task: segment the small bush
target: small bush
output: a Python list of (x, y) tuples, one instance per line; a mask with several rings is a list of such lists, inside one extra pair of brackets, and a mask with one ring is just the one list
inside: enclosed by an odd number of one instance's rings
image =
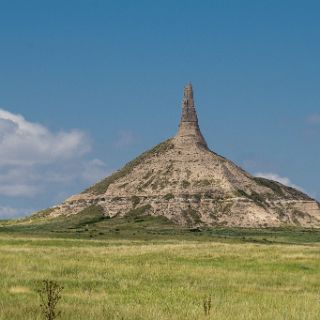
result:
[(57, 282), (49, 280), (43, 280), (42, 285), (38, 290), (38, 295), (39, 293), (41, 303), (40, 304), (41, 311), (44, 317), (44, 319), (49, 320), (53, 320), (55, 319), (61, 315), (61, 311), (57, 311), (57, 305), (61, 298), (61, 293), (63, 289), (64, 288), (57, 283)]
[(171, 193), (167, 193), (169, 194), (166, 194), (163, 198), (168, 201), (169, 200), (174, 198), (174, 195)]

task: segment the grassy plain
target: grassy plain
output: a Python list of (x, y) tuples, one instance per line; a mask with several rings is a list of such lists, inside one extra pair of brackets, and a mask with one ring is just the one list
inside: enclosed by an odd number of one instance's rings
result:
[[(89, 217), (86, 213), (76, 218), (45, 221), (0, 222), (0, 319), (31, 320), (41, 319), (36, 289), (42, 279), (54, 279), (64, 286), (60, 308), (62, 312), (61, 319), (79, 320), (136, 319), (217, 319), (221, 320), (292, 319), (301, 320), (320, 319), (320, 232), (309, 230), (239, 230), (235, 229), (181, 230), (160, 219), (138, 217), (130, 219), (103, 219), (98, 214)], [(212, 300), (212, 307), (209, 315), (204, 314), (203, 301), (210, 296)]]

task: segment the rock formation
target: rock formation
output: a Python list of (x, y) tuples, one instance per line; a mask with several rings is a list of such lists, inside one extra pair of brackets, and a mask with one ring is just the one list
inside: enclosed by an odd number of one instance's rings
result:
[(201, 226), (262, 227), (298, 226), (309, 227), (320, 227), (320, 206), (318, 202), (298, 190), (288, 187), (278, 182), (252, 176), (230, 161), (209, 150), (206, 142), (200, 130), (193, 95), (192, 85), (185, 86), (182, 107), (182, 114), (178, 132), (176, 136), (160, 144), (131, 161), (120, 170), (116, 172), (82, 192), (67, 199), (63, 203), (42, 212), (52, 216), (77, 214), (89, 206), (101, 206), (106, 216), (112, 217), (130, 215), (145, 215), (164, 216), (174, 222), (183, 226)]

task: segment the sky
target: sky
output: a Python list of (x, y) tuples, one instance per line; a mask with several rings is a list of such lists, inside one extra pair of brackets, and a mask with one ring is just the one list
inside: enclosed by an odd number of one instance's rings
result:
[(0, 218), (14, 218), (56, 204), (116, 170), (142, 152), (176, 133), (180, 115), (183, 86), (192, 81), (200, 126), (210, 148), (233, 161), (252, 174), (267, 177), (298, 188), (320, 201), (320, 62), (320, 36), (319, 1), (269, 0), (264, 1), (192, 0), (158, 1), (40, 0), (0, 0)]

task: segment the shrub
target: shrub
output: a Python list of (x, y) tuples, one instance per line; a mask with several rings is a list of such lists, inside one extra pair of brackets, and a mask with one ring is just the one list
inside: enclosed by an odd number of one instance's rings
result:
[(167, 193), (169, 194), (166, 194), (163, 198), (168, 201), (169, 200), (174, 198), (174, 195), (171, 193)]
[(41, 302), (40, 305), (41, 311), (44, 317), (44, 319), (49, 320), (53, 320), (60, 316), (61, 312), (62, 311), (57, 311), (57, 305), (61, 298), (61, 293), (63, 289), (64, 288), (57, 283), (57, 282), (49, 280), (43, 280), (42, 285), (38, 290), (38, 294), (39, 294)]

